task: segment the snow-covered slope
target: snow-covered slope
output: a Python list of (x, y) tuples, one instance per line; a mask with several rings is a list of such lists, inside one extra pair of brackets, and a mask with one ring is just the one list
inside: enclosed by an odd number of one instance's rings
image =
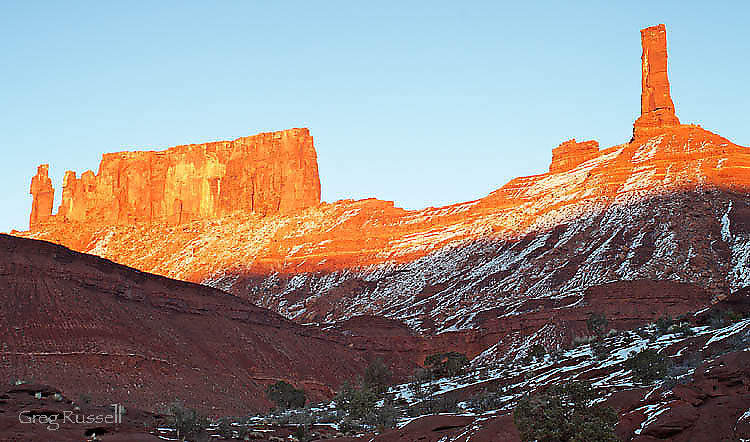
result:
[(142, 270), (217, 287), (302, 322), (339, 320), (362, 314), (377, 314), (405, 321), (418, 330), (438, 332), (476, 327), (475, 316), (489, 309), (504, 308), (531, 298), (555, 298), (578, 294), (587, 288), (618, 280), (664, 280), (696, 284), (719, 298), (750, 283), (750, 216), (749, 180), (750, 150), (695, 126), (668, 127), (652, 137), (602, 150), (592, 158), (568, 170), (516, 179), (481, 200), (410, 212), (378, 200), (346, 201), (322, 205), (293, 215), (261, 217), (244, 214), (174, 226), (147, 224), (99, 226), (51, 225), (19, 235), (61, 243), (78, 250), (93, 253)]

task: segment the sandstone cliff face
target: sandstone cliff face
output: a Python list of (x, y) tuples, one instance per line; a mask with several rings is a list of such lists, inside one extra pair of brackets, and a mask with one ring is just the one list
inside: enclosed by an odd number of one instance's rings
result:
[[(550, 173), (516, 178), (481, 200), (422, 210), (404, 210), (379, 200), (341, 201), (288, 215), (280, 214), (262, 218), (246, 213), (194, 221), (189, 227), (159, 222), (94, 227), (76, 222), (48, 225), (22, 235), (60, 243), (77, 250), (93, 253), (142, 270), (219, 287), (299, 321), (338, 320), (361, 314), (382, 315), (406, 321), (416, 329), (441, 331), (478, 326), (473, 318), (482, 311), (514, 305), (527, 297), (544, 298), (577, 294), (590, 287), (617, 280), (668, 280), (696, 285), (717, 298), (750, 284), (750, 200), (745, 196), (750, 190), (750, 150), (695, 125), (658, 124), (643, 128), (632, 141), (599, 150), (597, 141), (568, 141), (554, 149)], [(674, 113), (666, 84), (653, 76), (660, 71), (659, 48), (666, 49), (662, 26), (654, 34), (644, 31), (644, 118), (659, 112)]]
[[(57, 223), (84, 222), (102, 225), (160, 222), (175, 225), (198, 219), (216, 218), (240, 211), (265, 215), (291, 212), (320, 204), (320, 183), (318, 175), (317, 158), (312, 139), (307, 129), (292, 129), (226, 141), (174, 147), (164, 151), (119, 152), (104, 155), (97, 174), (87, 170), (78, 179), (75, 172), (66, 172), (63, 184), (62, 203), (57, 215), (50, 220)], [(36, 185), (40, 209), (32, 215), (32, 227), (47, 219), (51, 209), (42, 214), (41, 209), (47, 210), (46, 196), (51, 190), (45, 190)], [(31, 187), (47, 176), (40, 170)]]
[(549, 169), (550, 173), (558, 173), (567, 171), (573, 169), (584, 162), (596, 157), (599, 152), (599, 143), (593, 140), (579, 143), (574, 139), (562, 143), (552, 151), (552, 162)]

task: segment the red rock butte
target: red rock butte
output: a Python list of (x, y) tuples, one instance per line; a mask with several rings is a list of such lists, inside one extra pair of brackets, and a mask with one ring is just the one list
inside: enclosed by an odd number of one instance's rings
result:
[(39, 166), (37, 173), (32, 179), (30, 194), (34, 195), (30, 224), (32, 229), (44, 223), (92, 222), (99, 224), (130, 224), (140, 222), (162, 222), (175, 225), (195, 220), (220, 217), (239, 211), (256, 213), (262, 215), (291, 213), (320, 203), (320, 186), (316, 153), (309, 130), (298, 128), (225, 141), (179, 146), (162, 151), (123, 152), (104, 154), (97, 174), (87, 170), (78, 179), (74, 171), (66, 171), (63, 182), (62, 203), (56, 215), (52, 215), (53, 188), (48, 177), (48, 165)]

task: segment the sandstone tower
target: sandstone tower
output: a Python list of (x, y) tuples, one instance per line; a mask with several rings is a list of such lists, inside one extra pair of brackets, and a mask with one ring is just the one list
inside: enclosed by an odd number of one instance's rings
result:
[(647, 136), (659, 127), (680, 125), (680, 123), (675, 113), (675, 107), (670, 94), (670, 86), (668, 78), (666, 29), (664, 23), (641, 30), (642, 58), (642, 79), (641, 114), (634, 124), (634, 138), (641, 138)]
[(54, 190), (50, 179), (48, 175), (49, 164), (38, 165), (37, 174), (31, 179), (30, 192), (32, 196), (32, 207), (29, 224), (32, 228), (50, 219), (52, 213), (54, 198)]

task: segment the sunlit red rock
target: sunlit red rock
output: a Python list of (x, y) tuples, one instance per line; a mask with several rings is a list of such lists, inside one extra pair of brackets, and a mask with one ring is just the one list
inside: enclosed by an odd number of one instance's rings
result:
[[(165, 216), (148, 218), (138, 204), (122, 204), (116, 220), (90, 212), (76, 215), (76, 202), (97, 194), (82, 189), (102, 179), (90, 172), (79, 179), (67, 175), (60, 215), (68, 221), (47, 223), (21, 235), (60, 243), (79, 251), (93, 253), (145, 271), (218, 287), (300, 321), (338, 320), (371, 313), (406, 320), (421, 330), (449, 330), (455, 327), (471, 327), (478, 312), (505, 307), (528, 297), (554, 297), (584, 292), (587, 288), (618, 280), (667, 280), (695, 285), (718, 298), (750, 283), (750, 274), (743, 271), (747, 246), (741, 226), (750, 225), (750, 203), (743, 197), (750, 189), (750, 150), (695, 125), (681, 125), (674, 119), (659, 116), (675, 114), (666, 77), (666, 36), (663, 25), (643, 30), (643, 75), (642, 116), (636, 124), (636, 136), (630, 142), (600, 149), (596, 141), (567, 141), (553, 150), (550, 172), (514, 179), (482, 199), (435, 208), (404, 210), (389, 202), (372, 199), (319, 204), (290, 213), (242, 210), (195, 216), (196, 210), (187, 210), (189, 222), (168, 211)], [(114, 167), (117, 156), (105, 156), (100, 176), (118, 176), (120, 181), (137, 182), (141, 176), (103, 173)], [(206, 147), (189, 164), (211, 163), (211, 151)], [(246, 177), (237, 171), (233, 193), (242, 196)], [(206, 176), (211, 167), (201, 165), (199, 176)], [(109, 207), (106, 202), (82, 207)], [(148, 189), (130, 185), (146, 194)]]
[(50, 179), (48, 176), (48, 164), (43, 164), (38, 167), (37, 173), (32, 179), (30, 187), (30, 193), (32, 196), (32, 207), (29, 224), (33, 228), (46, 221), (50, 218), (52, 212), (54, 197), (54, 190)]
[[(238, 212), (262, 214), (292, 213), (301, 209), (317, 205), (320, 201), (320, 184), (313, 140), (307, 129), (292, 129), (226, 141), (174, 147), (164, 151), (117, 152), (104, 155), (97, 174), (87, 170), (77, 179), (75, 172), (69, 171), (64, 176), (62, 203), (53, 221), (58, 224), (78, 222), (94, 225), (131, 224), (140, 222), (176, 225), (199, 219), (212, 219)], [(51, 206), (43, 206), (48, 216)], [(44, 220), (44, 214), (32, 219)], [(45, 195), (40, 193), (40, 202)]]
[(599, 152), (599, 143), (596, 141), (577, 142), (573, 139), (564, 142), (556, 148), (552, 150), (552, 162), (549, 169), (549, 173), (558, 173), (567, 171), (573, 169), (582, 163), (596, 157)]
[(642, 78), (641, 115), (634, 124), (634, 138), (640, 138), (653, 134), (653, 130), (667, 126), (676, 126), (681, 124), (675, 114), (675, 107), (670, 94), (670, 86), (668, 78), (666, 29), (664, 24), (641, 29), (642, 55)]

